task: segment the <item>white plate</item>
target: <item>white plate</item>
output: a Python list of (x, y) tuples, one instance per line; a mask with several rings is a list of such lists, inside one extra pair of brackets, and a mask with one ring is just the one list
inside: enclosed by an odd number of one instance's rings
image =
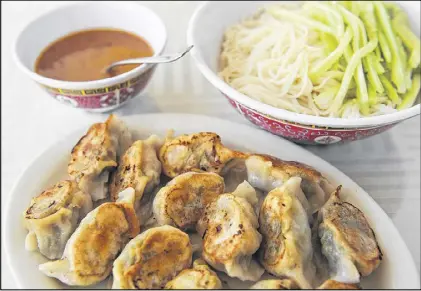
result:
[[(367, 193), (349, 178), (333, 166), (298, 146), (264, 131), (247, 126), (205, 116), (172, 114), (152, 114), (123, 117), (131, 129), (144, 137), (152, 133), (164, 135), (169, 128), (175, 129), (176, 134), (204, 131), (212, 131), (218, 133), (226, 145), (242, 150), (257, 152), (273, 155), (282, 159), (299, 161), (315, 167), (334, 183), (344, 185), (342, 197), (362, 210), (376, 234), (379, 244), (384, 254), (383, 260), (379, 268), (370, 276), (363, 279), (362, 284), (363, 288), (412, 289), (420, 289), (419, 275), (410, 253), (397, 230), (390, 219), (385, 213)], [(12, 191), (7, 209), (5, 229), (3, 235), (7, 257), (9, 265), (4, 267), (10, 267), (19, 287), (24, 288), (61, 288), (65, 287), (54, 279), (48, 278), (38, 271), (38, 265), (47, 260), (39, 254), (26, 251), (24, 247), (26, 232), (21, 222), (21, 216), (29, 204), (31, 198), (60, 179), (66, 177), (67, 164), (71, 149), (86, 131), (88, 126), (62, 139), (44, 152), (34, 160), (21, 176)], [(95, 287), (104, 288), (107, 286), (103, 283)]]

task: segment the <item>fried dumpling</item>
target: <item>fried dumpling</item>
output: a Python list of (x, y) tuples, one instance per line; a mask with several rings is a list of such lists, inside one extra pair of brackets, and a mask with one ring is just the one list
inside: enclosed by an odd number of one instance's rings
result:
[(236, 160), (229, 163), (229, 167), (221, 173), (224, 179), (225, 185), (225, 190), (228, 194), (234, 191), (238, 185), (245, 181), (247, 181), (247, 172), (244, 159), (236, 159)]
[(139, 220), (141, 228), (143, 225), (143, 229), (159, 225), (156, 222), (156, 220), (153, 216), (153, 204), (154, 198), (155, 198), (158, 191), (161, 190), (157, 187), (149, 193), (144, 193), (144, 194), (139, 202), (139, 204), (136, 210), (136, 214)]
[(290, 278), (296, 282), (300, 288), (307, 289), (312, 288), (312, 282), (314, 278), (315, 269), (312, 260), (312, 254), (311, 233), (306, 212), (299, 199), (289, 186), (290, 181), (286, 181), (280, 188), (276, 188), (268, 193), (261, 207), (259, 218), (260, 227), (259, 230), (263, 238), (259, 251), (259, 258), (261, 263), (268, 272), (278, 277), (286, 277)]
[(160, 226), (166, 224), (175, 226), (181, 229), (195, 229), (197, 222), (201, 216), (206, 205), (216, 199), (220, 194), (224, 193), (224, 180), (219, 174), (203, 172), (204, 173), (192, 172), (188, 172), (178, 176), (169, 182), (165, 187), (161, 188), (155, 197), (153, 204), (153, 208), (154, 216)]
[(162, 164), (164, 174), (172, 178), (186, 172), (195, 171), (202, 171), (218, 173), (219, 174), (227, 164), (237, 158), (244, 157), (244, 154), (226, 148), (221, 142), (221, 138), (217, 134), (209, 132), (201, 132), (196, 134), (182, 135), (175, 138), (167, 137), (165, 142), (160, 151), (160, 160)]
[(165, 225), (149, 229), (137, 236), (128, 243), (113, 264), (113, 289), (158, 289), (162, 288), (182, 270), (190, 267), (192, 260), (192, 247), (188, 235), (180, 230), (169, 225)]
[(48, 262), (40, 265), (38, 269), (48, 276), (56, 278), (67, 285), (86, 286), (98, 283), (110, 275), (112, 268), (113, 261), (129, 239), (135, 237), (139, 232), (139, 223), (134, 210), (133, 206), (135, 195), (133, 188), (128, 188), (120, 193), (119, 201), (105, 203), (99, 206), (88, 214), (82, 221), (67, 243), (62, 258), (59, 260)]
[(320, 173), (309, 166), (297, 162), (289, 161), (284, 161), (268, 155), (258, 154), (248, 156), (245, 163), (246, 163), (248, 181), (252, 186), (265, 191), (270, 191), (283, 185), (290, 177), (299, 177), (302, 179), (301, 183), (301, 187), (309, 202), (312, 214), (313, 213), (317, 212), (327, 200), (330, 194), (334, 189), (327, 179)]
[(262, 237), (257, 230), (259, 226), (258, 220), (252, 205), (258, 202), (255, 191), (247, 182), (242, 182), (233, 193), (228, 193), (220, 195), (212, 202), (206, 206), (204, 213), (197, 225), (197, 230), (199, 234), (203, 239), (203, 247), (202, 256), (206, 262), (216, 269), (224, 272), (231, 277), (236, 277), (243, 281), (247, 280), (256, 281), (260, 278), (264, 271), (262, 267), (254, 260), (252, 256), (258, 249), (260, 245)]
[(50, 259), (57, 259), (61, 257), (67, 241), (79, 222), (92, 208), (92, 204), (91, 197), (79, 189), (75, 181), (65, 180), (59, 182), (36, 197), (32, 199), (31, 204), (24, 214), (24, 223), (29, 232), (27, 235), (25, 245), (28, 250), (38, 250), (46, 257)]
[(93, 201), (95, 201), (106, 198), (108, 193), (107, 186), (109, 177), (109, 173), (117, 167), (117, 159), (128, 148), (131, 143), (131, 135), (126, 125), (114, 115), (110, 115), (106, 122), (93, 124), (88, 131), (78, 142), (71, 151), (71, 159), (68, 165), (68, 175), (78, 183), (80, 189), (91, 195)]
[(209, 267), (204, 260), (200, 259), (196, 259), (193, 264), (193, 268), (184, 270), (179, 273), (176, 277), (165, 285), (165, 289), (222, 289), (222, 284), (216, 273), (212, 270)]
[(136, 193), (136, 210), (144, 193), (149, 193), (160, 183), (161, 164), (157, 157), (157, 153), (162, 144), (161, 139), (155, 135), (151, 135), (147, 140), (139, 140), (133, 143), (126, 151), (120, 159), (118, 167), (116, 171), (112, 173), (109, 187), (111, 200), (116, 201), (120, 192), (129, 187), (134, 188)]
[(328, 262), (331, 279), (343, 283), (358, 283), (360, 280), (360, 276), (368, 276), (378, 267), (382, 259), (382, 253), (375, 237), (375, 235), (364, 215), (360, 210), (351, 204), (340, 199), (339, 194), (341, 186), (333, 193), (328, 201), (319, 212), (318, 221), (318, 235), (320, 239), (322, 253), (326, 258)]
[(294, 281), (290, 279), (268, 279), (266, 280), (262, 280), (256, 283), (249, 288), (252, 289), (272, 289), (285, 290), (298, 289), (298, 287)]
[(312, 226), (311, 233), (312, 238), (313, 256), (313, 262), (316, 269), (315, 279), (313, 283), (314, 286), (318, 286), (322, 284), (327, 281), (330, 277), (329, 272), (329, 267), (328, 262), (326, 258), (322, 253), (322, 247), (320, 239), (318, 235), (319, 223), (318, 219), (316, 219)]
[(358, 285), (360, 284), (355, 284), (343, 283), (332, 280), (328, 279), (330, 280), (327, 280), (321, 285), (316, 289), (324, 289), (329, 290), (327, 289), (336, 290), (358, 290), (362, 288)]
[(125, 122), (120, 119), (115, 115), (111, 114), (105, 122), (111, 135), (112, 140), (115, 145), (117, 158), (122, 156), (130, 146), (133, 142), (132, 134), (131, 133)]

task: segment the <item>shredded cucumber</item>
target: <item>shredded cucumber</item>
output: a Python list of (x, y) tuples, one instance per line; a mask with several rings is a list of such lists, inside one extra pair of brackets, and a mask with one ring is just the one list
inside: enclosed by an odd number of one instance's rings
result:
[(229, 84), (242, 93), (270, 105), (299, 113), (331, 117), (356, 118), (390, 113), (410, 107), (416, 102), (420, 86), (421, 64), (420, 39), (411, 31), (406, 14), (398, 5), (379, 1), (330, 1), (318, 2), (308, 1), (301, 4), (271, 4), (255, 15), (231, 27), (226, 31), (222, 47), (220, 76)]
[(414, 103), (417, 97), (420, 90), (421, 84), (421, 79), (420, 74), (416, 74), (413, 78), (411, 87), (402, 97), (402, 101), (400, 105), (396, 108), (399, 110), (405, 109), (411, 107)]

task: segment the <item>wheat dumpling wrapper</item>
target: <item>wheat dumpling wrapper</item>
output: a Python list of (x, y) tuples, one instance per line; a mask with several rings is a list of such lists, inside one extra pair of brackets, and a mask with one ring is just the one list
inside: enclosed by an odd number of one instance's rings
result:
[(74, 181), (64, 180), (57, 183), (53, 186), (32, 199), (29, 207), (23, 215), (24, 223), (29, 232), (25, 240), (25, 246), (27, 250), (32, 251), (39, 250), (41, 254), (50, 259), (55, 259), (60, 258), (63, 253), (66, 243), (70, 236), (76, 228), (77, 224), (92, 208), (92, 202), (90, 196), (80, 190)]
[(111, 138), (112, 138), (105, 123), (98, 123), (91, 126), (87, 133), (81, 138), (72, 151), (71, 159), (68, 166), (68, 174), (77, 182), (79, 186), (84, 192), (89, 193), (94, 201), (106, 198), (104, 187), (102, 184), (108, 180), (109, 171), (117, 166), (116, 157), (116, 147)]
[(192, 249), (189, 236), (180, 230), (168, 225), (150, 228), (137, 236), (128, 243), (113, 264), (113, 289), (157, 289), (162, 288), (181, 271), (191, 266), (192, 258)]
[(322, 289), (329, 290), (327, 289), (336, 290), (340, 290), (338, 289), (345, 290), (356, 290), (361, 289), (360, 285), (358, 284), (356, 284), (344, 283), (329, 279), (330, 280), (327, 280), (316, 289)]
[[(241, 184), (246, 184), (243, 182), (247, 182), (247, 171), (244, 159), (235, 159), (228, 164), (224, 169), (222, 173), (225, 183), (225, 190), (227, 193), (231, 193), (235, 191), (237, 187)], [(258, 215), (260, 210), (260, 206), (263, 201), (265, 195), (264, 191), (257, 188), (253, 188), (257, 198), (257, 203), (253, 202), (252, 203), (256, 213)], [(252, 187), (248, 182), (249, 187)]]
[(250, 289), (272, 289), (285, 290), (298, 289), (297, 285), (293, 280), (289, 279), (266, 279), (268, 280), (263, 280), (259, 281), (250, 287)]
[(165, 285), (165, 289), (222, 289), (222, 284), (216, 273), (210, 269), (206, 262), (201, 259), (196, 259), (193, 264), (193, 268), (183, 270), (173, 279)]
[(153, 202), (156, 195), (159, 190), (161, 190), (157, 186), (152, 192), (148, 193), (144, 193), (144, 194), (139, 202), (139, 204), (137, 208), (136, 209), (136, 214), (139, 220), (142, 227), (148, 227), (151, 225), (156, 223), (156, 220), (154, 216), (153, 218)]
[(232, 192), (236, 189), (238, 185), (245, 181), (247, 181), (247, 170), (245, 164), (245, 160), (243, 159), (235, 159), (228, 164), (221, 173), (224, 179), (225, 183), (225, 188), (227, 193), (231, 193)]
[(292, 177), (297, 177), (301, 178), (301, 187), (309, 203), (312, 214), (313, 213), (317, 212), (327, 200), (329, 195), (332, 191), (333, 187), (328, 180), (317, 171), (311, 167), (301, 163), (290, 161), (284, 161), (268, 155), (256, 154), (254, 155), (249, 155), (245, 162), (247, 170), (248, 182), (254, 187), (268, 192), (281, 186)]
[(129, 239), (135, 237), (139, 232), (139, 223), (133, 207), (134, 199), (134, 189), (128, 188), (121, 193), (118, 202), (110, 202), (102, 204), (92, 211), (85, 217), (67, 242), (62, 258), (58, 260), (45, 263), (39, 266), (40, 271), (50, 277), (53, 277), (70, 286), (88, 286), (100, 282), (110, 275), (113, 262)]
[(201, 216), (205, 207), (223, 193), (225, 187), (223, 178), (217, 174), (204, 172), (200, 173), (196, 172), (188, 172), (178, 176), (170, 181), (165, 187), (161, 188), (155, 197), (153, 204), (153, 212), (158, 224), (163, 225), (168, 224), (183, 229), (195, 229), (197, 222)]
[(316, 273), (314, 282), (314, 286), (318, 286), (330, 278), (329, 273), (329, 267), (328, 262), (326, 258), (322, 253), (322, 247), (318, 232), (319, 228), (320, 220), (319, 222), (320, 215), (318, 215), (312, 226), (311, 233), (312, 237), (313, 255), (313, 262), (316, 268)]
[(260, 232), (263, 238), (259, 251), (259, 258), (261, 263), (268, 272), (278, 277), (286, 277), (290, 278), (296, 282), (300, 288), (312, 288), (312, 283), (314, 279), (315, 268), (312, 261), (313, 251), (312, 253), (311, 233), (306, 212), (296, 194), (292, 192), (289, 186), (290, 181), (287, 181), (282, 187), (276, 188), (268, 193), (261, 207), (259, 216)]
[(162, 143), (162, 142), (155, 134), (144, 140), (138, 140), (131, 145), (120, 159), (118, 169), (111, 175), (111, 179), (109, 187), (111, 200), (116, 201), (118, 193), (127, 188), (131, 187), (135, 189), (136, 199), (135, 208), (138, 212), (140, 205), (140, 201), (145, 193), (149, 193), (160, 183), (161, 164), (157, 156), (157, 152)]
[(131, 135), (124, 123), (114, 115), (110, 115), (106, 122), (93, 124), (73, 148), (71, 154), (71, 159), (68, 165), (68, 173), (72, 179), (76, 181), (81, 189), (85, 192), (91, 195), (93, 201), (101, 200), (107, 198), (108, 190), (108, 184), (109, 175), (117, 166), (117, 160), (120, 154), (131, 142)]
[[(202, 258), (214, 268), (227, 274), (231, 277), (238, 278), (243, 281), (249, 280), (256, 281), (260, 278), (264, 271), (258, 263), (254, 260), (253, 256), (259, 248), (261, 240), (261, 236), (257, 229), (259, 226), (258, 219), (254, 210), (249, 201), (256, 201), (257, 197), (253, 198), (250, 192), (250, 188), (245, 185), (239, 185), (234, 194), (228, 193), (220, 195), (212, 203), (208, 204), (203, 215), (200, 219), (197, 225), (197, 230), (199, 234), (203, 239), (203, 247)], [(242, 188), (245, 193), (240, 194)]]
[(159, 151), (163, 144), (163, 140), (156, 135), (152, 135), (144, 141), (144, 147), (143, 158), (144, 162), (142, 166), (142, 169), (146, 176), (150, 178), (149, 182), (146, 186), (145, 191), (146, 193), (150, 193), (160, 182), (160, 177), (162, 170), (162, 166), (158, 156), (159, 155)]
[(223, 145), (220, 136), (211, 132), (202, 132), (188, 135), (183, 135), (173, 138), (168, 136), (160, 150), (159, 158), (162, 164), (164, 174), (169, 177), (173, 178), (183, 173), (192, 171), (201, 172), (213, 172), (219, 174), (222, 172), (226, 164), (235, 159), (244, 157), (244, 154), (231, 150)]
[(358, 208), (347, 202), (342, 201), (339, 196), (341, 187), (338, 187), (324, 207), (320, 210), (318, 234), (320, 239), (322, 253), (328, 262), (331, 279), (343, 283), (358, 283), (360, 280), (360, 276), (368, 276), (379, 266), (383, 255), (377, 242), (374, 232), (371, 228), (364, 215)]
[(133, 142), (132, 134), (126, 124), (114, 114), (111, 114), (106, 121), (107, 126), (111, 134), (114, 144), (117, 149), (116, 153), (118, 158), (123, 155)]

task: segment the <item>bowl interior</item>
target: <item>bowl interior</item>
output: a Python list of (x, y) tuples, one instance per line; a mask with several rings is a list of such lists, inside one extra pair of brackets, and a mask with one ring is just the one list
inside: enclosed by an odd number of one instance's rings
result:
[(65, 6), (50, 12), (42, 16), (31, 23), (24, 29), (18, 38), (15, 45), (15, 52), (17, 57), (23, 66), (32, 72), (34, 69), (35, 61), (44, 48), (52, 42), (65, 35), (75, 31), (96, 28), (112, 28), (124, 30), (140, 36), (147, 40), (154, 50), (155, 54), (160, 54), (165, 45), (166, 37), (166, 33), (165, 26), (157, 15), (149, 9), (137, 3), (123, 2), (107, 2), (97, 2), (79, 3)]
[[(381, 116), (369, 117), (357, 119), (349, 119), (322, 117), (300, 114), (277, 108), (263, 103), (238, 92), (227, 84), (217, 76), (219, 69), (219, 57), (224, 34), (225, 30), (230, 26), (239, 22), (243, 19), (256, 13), (258, 9), (276, 1), (218, 1), (212, 2), (208, 1), (199, 8), (191, 20), (188, 33), (188, 41), (195, 46), (192, 54), (200, 70), (210, 82), (226, 95), (240, 103), (258, 111), (276, 118), (290, 121), (306, 125), (326, 126), (337, 128), (355, 128), (389, 124), (412, 117), (420, 113), (420, 105), (394, 113)], [(410, 20), (410, 25), (416, 35), (420, 36), (420, 2), (416, 1), (396, 1), (407, 13)], [(293, 3), (297, 3), (292, 1), (282, 1)]]

